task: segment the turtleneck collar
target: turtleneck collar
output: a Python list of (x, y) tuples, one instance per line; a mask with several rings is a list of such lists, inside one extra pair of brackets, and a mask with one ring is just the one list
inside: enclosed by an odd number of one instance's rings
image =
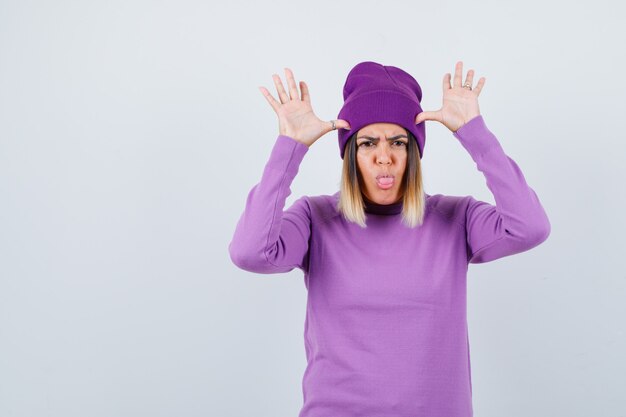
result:
[(364, 210), (368, 213), (380, 215), (393, 215), (398, 214), (402, 212), (403, 204), (403, 198), (400, 198), (400, 200), (394, 203), (388, 204), (379, 204), (372, 201), (368, 199), (363, 195), (364, 204), (365, 204)]

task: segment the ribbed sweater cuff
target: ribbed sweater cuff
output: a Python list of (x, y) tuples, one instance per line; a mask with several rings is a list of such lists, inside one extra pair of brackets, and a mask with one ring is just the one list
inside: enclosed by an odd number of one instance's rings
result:
[(282, 169), (289, 173), (294, 174), (298, 172), (298, 168), (309, 148), (308, 146), (286, 135), (278, 135), (277, 139), (271, 153), (267, 164), (269, 167)]
[(467, 122), (458, 129), (453, 134), (460, 142), (465, 149), (471, 154), (474, 159), (478, 158), (493, 149), (501, 146), (496, 137), (487, 127), (482, 115), (478, 115)]

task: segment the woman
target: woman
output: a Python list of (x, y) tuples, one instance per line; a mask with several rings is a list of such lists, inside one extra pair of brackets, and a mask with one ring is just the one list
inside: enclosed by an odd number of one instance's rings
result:
[[(276, 74), (274, 79), (280, 101), (275, 100), (264, 87), (260, 89), (278, 116), (279, 134), (259, 183), (251, 189), (228, 250), (233, 263), (244, 270), (265, 274), (287, 272), (297, 267), (303, 271), (308, 297), (304, 333), (307, 367), (302, 380), (304, 401), (299, 417), (396, 416), (472, 417), (471, 376), (466, 311), (466, 275), (469, 263), (483, 263), (531, 249), (546, 240), (551, 230), (545, 211), (515, 162), (507, 156), (480, 114), (477, 99), (486, 81), (483, 76), (473, 89), (473, 70), (469, 71), (462, 85), (462, 62), (457, 62), (452, 86), (449, 72), (443, 78), (443, 105), (438, 111), (421, 111), (421, 88), (412, 76), (401, 69), (368, 61), (357, 64), (349, 73), (344, 86), (344, 103), (337, 120), (321, 121), (312, 110), (308, 86), (301, 80), (299, 93), (292, 72), (286, 69), (289, 95)], [(424, 154), (426, 120), (435, 120), (448, 127), (477, 164), (496, 200), (495, 206), (468, 196), (429, 195), (423, 191), (420, 160)], [(283, 212), (291, 184), (309, 147), (324, 134), (339, 128), (339, 149), (344, 162), (340, 191), (332, 195), (302, 196)]]

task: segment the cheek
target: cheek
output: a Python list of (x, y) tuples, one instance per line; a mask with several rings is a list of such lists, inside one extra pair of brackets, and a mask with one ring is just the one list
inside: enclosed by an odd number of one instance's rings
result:
[(407, 168), (408, 164), (408, 160), (405, 155), (404, 157), (400, 157), (397, 162), (398, 163), (399, 171), (403, 174), (404, 174)]
[(364, 169), (366, 169), (367, 165), (366, 159), (361, 155), (357, 155), (356, 161), (357, 169), (359, 169), (360, 172), (363, 172)]

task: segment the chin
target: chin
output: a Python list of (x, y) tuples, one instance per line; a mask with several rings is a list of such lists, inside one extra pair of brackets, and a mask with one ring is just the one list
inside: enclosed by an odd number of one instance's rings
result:
[(393, 203), (398, 200), (399, 196), (398, 190), (389, 189), (391, 190), (377, 190), (373, 193), (368, 193), (368, 198), (371, 200), (380, 204), (384, 204)]

